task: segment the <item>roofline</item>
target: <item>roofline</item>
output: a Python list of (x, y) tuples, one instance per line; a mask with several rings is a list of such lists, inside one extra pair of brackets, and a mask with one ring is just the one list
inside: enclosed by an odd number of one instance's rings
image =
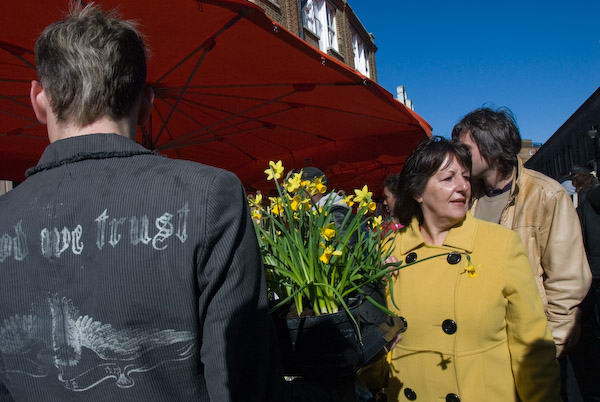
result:
[(570, 124), (582, 110), (586, 108), (587, 105), (594, 101), (596, 97), (600, 97), (600, 87), (598, 87), (572, 114), (550, 137), (527, 162), (535, 162), (538, 158), (542, 158), (543, 153), (542, 151), (546, 148), (550, 147), (552, 143), (562, 140), (562, 132), (566, 130)]
[(378, 49), (372, 37), (370, 32), (367, 30), (365, 26), (349, 4), (349, 0), (342, 0), (344, 4), (345, 11), (347, 11), (350, 18), (348, 19), (354, 20), (355, 24), (353, 24), (354, 28), (358, 28), (361, 32), (365, 38), (368, 38), (369, 44), (372, 48), (373, 51), (377, 51)]

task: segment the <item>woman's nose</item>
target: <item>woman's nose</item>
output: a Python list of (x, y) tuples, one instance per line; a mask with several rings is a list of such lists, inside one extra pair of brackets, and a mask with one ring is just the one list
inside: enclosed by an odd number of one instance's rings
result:
[(463, 178), (460, 178), (457, 186), (459, 191), (464, 192), (466, 192), (468, 189), (470, 185), (470, 183), (467, 179)]

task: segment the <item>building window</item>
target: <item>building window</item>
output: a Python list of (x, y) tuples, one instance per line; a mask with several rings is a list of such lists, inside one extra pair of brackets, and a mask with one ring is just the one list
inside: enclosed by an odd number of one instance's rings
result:
[(336, 8), (327, 3), (326, 8), (327, 30), (327, 38), (326, 51), (330, 48), (338, 51), (338, 41), (336, 21)]
[(301, 4), (302, 6), (302, 19), (304, 28), (305, 28), (316, 34), (317, 29), (316, 29), (315, 6), (316, 1), (312, 0), (302, 0)]
[(330, 49), (338, 50), (338, 42), (336, 22), (336, 9), (324, 0), (302, 0), (301, 5), (303, 27), (309, 30), (319, 38), (319, 48), (325, 52)]
[(354, 57), (354, 61), (355, 69), (364, 75), (370, 78), (369, 65), (369, 53), (365, 46), (364, 42), (362, 39), (354, 29), (352, 29), (352, 42)]

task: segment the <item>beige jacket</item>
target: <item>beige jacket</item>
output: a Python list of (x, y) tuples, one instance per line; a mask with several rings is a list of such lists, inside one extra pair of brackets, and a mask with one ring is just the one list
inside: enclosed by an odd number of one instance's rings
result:
[(559, 356), (577, 329), (578, 307), (588, 292), (591, 282), (591, 272), (586, 258), (578, 216), (570, 199), (562, 187), (554, 180), (538, 172), (525, 168), (519, 159), (516, 179), (513, 183), (510, 200), (502, 212), (500, 224), (518, 233), (528, 253), (529, 261), (536, 279)]

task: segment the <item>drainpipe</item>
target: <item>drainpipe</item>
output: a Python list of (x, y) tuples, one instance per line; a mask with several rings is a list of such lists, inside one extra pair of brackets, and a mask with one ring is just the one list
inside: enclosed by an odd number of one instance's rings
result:
[(304, 30), (303, 23), (303, 17), (301, 0), (297, 0), (298, 19), (299, 31), (299, 37), (304, 40), (305, 40)]

